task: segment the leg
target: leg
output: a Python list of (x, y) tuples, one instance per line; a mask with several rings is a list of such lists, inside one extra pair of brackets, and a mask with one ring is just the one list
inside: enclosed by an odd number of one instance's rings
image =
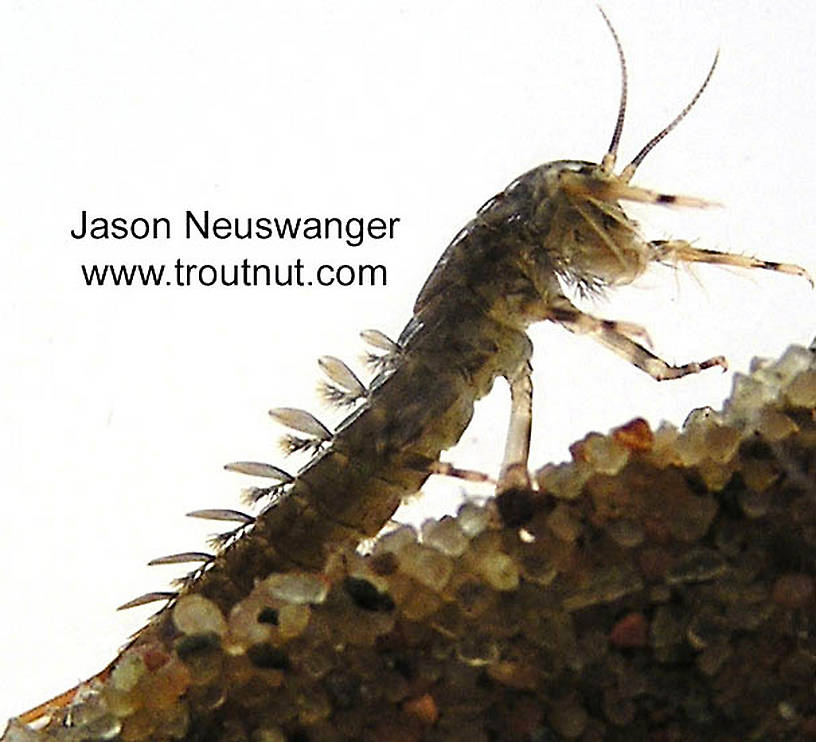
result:
[(435, 461), (429, 465), (428, 470), (432, 474), (451, 477), (473, 482), (481, 482), (496, 483), (489, 475), (473, 470), (458, 468), (447, 462)]
[(449, 463), (417, 454), (412, 454), (401, 460), (399, 466), (404, 469), (419, 473), (457, 478), (466, 481), (496, 483), (488, 474), (473, 470), (460, 468)]
[(752, 257), (696, 248), (686, 241), (682, 240), (658, 240), (650, 243), (655, 250), (655, 259), (666, 262), (673, 261), (696, 262), (727, 265), (745, 268), (759, 268), (787, 274), (801, 276), (807, 279), (813, 287), (814, 281), (804, 268), (791, 264), (760, 260)]
[(670, 365), (648, 350), (628, 337), (626, 332), (621, 330), (620, 323), (600, 319), (583, 312), (569, 302), (566, 298), (562, 297), (556, 306), (552, 306), (550, 318), (572, 332), (579, 334), (590, 334), (603, 344), (638, 368), (644, 371), (658, 381), (679, 378), (715, 366), (727, 369), (727, 363), (724, 357), (718, 356), (699, 362), (694, 362), (678, 366)]
[(525, 363), (516, 376), (509, 380), (511, 395), (511, 412), (505, 450), (496, 493), (501, 493), (513, 488), (529, 489), (531, 485), (528, 469), (528, 464), (532, 417), (532, 393), (531, 367), (529, 363)]
[[(651, 348), (653, 344), (647, 329), (636, 323), (622, 321), (601, 319), (583, 312), (562, 296), (558, 301), (551, 306), (547, 318), (558, 322), (577, 334), (591, 334), (600, 338), (607, 333), (611, 333), (622, 336), (628, 339), (636, 338)], [(573, 323), (572, 327), (568, 327), (568, 323)]]

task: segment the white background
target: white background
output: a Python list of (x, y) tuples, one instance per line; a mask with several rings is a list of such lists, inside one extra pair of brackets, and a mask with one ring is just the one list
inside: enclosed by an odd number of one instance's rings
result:
[[(414, 296), (448, 241), (487, 198), (532, 165), (559, 158), (599, 159), (613, 129), (620, 81), (615, 48), (591, 2), (299, 2), (73, 2), (0, 4), (0, 316), (3, 380), (0, 390), (0, 523), (2, 626), (0, 633), (0, 718), (21, 712), (96, 672), (151, 612), (151, 607), (116, 614), (113, 608), (140, 593), (163, 589), (180, 568), (145, 568), (150, 557), (202, 547), (210, 525), (182, 517), (193, 508), (237, 506), (242, 478), (220, 470), (231, 459), (280, 461), (268, 407), (290, 405), (314, 408), (315, 358), (328, 352), (355, 361), (359, 330), (373, 325), (395, 336), (409, 317)], [(815, 202), (813, 4), (738, 1), (693, 2), (603, 3), (622, 37), (630, 67), (630, 104), (621, 157), (631, 156), (684, 105), (702, 80), (718, 46), (722, 63), (697, 109), (646, 161), (637, 175), (643, 185), (720, 200), (727, 208), (693, 213), (654, 208), (644, 212), (649, 235), (699, 239), (697, 244), (816, 267), (811, 213)], [(594, 312), (645, 324), (666, 360), (680, 363), (724, 353), (735, 369), (744, 369), (752, 355), (775, 355), (791, 342), (808, 343), (816, 331), (814, 294), (800, 278), (700, 267), (692, 274), (659, 268)], [(569, 443), (591, 429), (605, 430), (636, 415), (679, 423), (693, 406), (721, 404), (733, 377), (716, 371), (660, 385), (588, 340), (543, 326), (534, 330), (536, 400), (534, 465), (566, 458)], [(83, 208), (100, 215), (180, 217), (187, 208), (234, 216), (399, 216), (398, 239), (351, 248), (335, 243), (74, 241), (67, 236)], [(172, 262), (178, 256), (189, 262), (382, 262), (388, 267), (389, 285), (380, 289), (186, 288), (86, 288), (78, 266), (83, 262)], [(478, 407), (477, 420), (448, 460), (496, 471), (506, 420), (506, 389)], [(451, 497), (425, 498), (451, 508)]]

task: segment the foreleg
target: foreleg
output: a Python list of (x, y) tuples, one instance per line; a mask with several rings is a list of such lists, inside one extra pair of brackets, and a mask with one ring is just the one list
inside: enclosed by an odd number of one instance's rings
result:
[(814, 286), (813, 280), (807, 271), (798, 265), (761, 260), (753, 257), (697, 248), (683, 240), (660, 240), (649, 243), (655, 251), (655, 259), (664, 262), (696, 262), (713, 264), (728, 265), (743, 268), (757, 268), (804, 277)]

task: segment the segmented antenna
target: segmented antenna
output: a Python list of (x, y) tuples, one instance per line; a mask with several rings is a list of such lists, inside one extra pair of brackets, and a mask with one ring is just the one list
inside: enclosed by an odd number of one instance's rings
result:
[(612, 173), (616, 161), (617, 151), (622, 133), (627, 103), (628, 82), (626, 62), (622, 46), (618, 36), (610, 20), (601, 6), (597, 7), (612, 35), (615, 42), (619, 58), (621, 70), (621, 95), (615, 129), (607, 152), (602, 159), (601, 168), (606, 173)]
[(712, 64), (704, 81), (692, 99), (676, 117), (673, 121), (656, 135), (646, 144), (629, 164), (621, 171), (620, 178), (625, 182), (629, 181), (637, 168), (653, 148), (675, 128), (686, 116), (698, 101), (711, 79), (719, 58), (719, 50), (717, 50)]

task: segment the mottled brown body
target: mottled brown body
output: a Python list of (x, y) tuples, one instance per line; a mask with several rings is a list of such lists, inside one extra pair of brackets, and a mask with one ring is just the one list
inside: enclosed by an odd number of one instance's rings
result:
[(556, 285), (552, 268), (533, 251), (526, 228), (529, 186), (517, 183), (505, 194), (496, 198), (466, 227), (443, 256), (417, 300), (416, 313), (400, 337), (400, 354), (395, 367), (376, 378), (364, 407), (353, 413), (334, 435), (330, 446), (304, 468), (281, 500), (257, 517), (250, 538), (240, 538), (223, 552), (192, 586), (225, 608), (251, 588), (257, 576), (294, 567), (321, 569), (330, 548), (377, 534), (406, 496), (419, 490), (429, 475), (428, 466), (458, 441), (470, 421), (475, 401), (489, 392), (497, 376), (513, 377), (527, 364), (533, 347), (523, 330), (530, 321), (525, 309), (544, 305)]
[(320, 452), (299, 474), (282, 499), (265, 510), (254, 522), (251, 538), (240, 538), (222, 553), (190, 589), (200, 591), (225, 608), (251, 589), (257, 576), (294, 567), (321, 569), (331, 548), (377, 534), (406, 496), (419, 490), (441, 452), (457, 443), (471, 419), (474, 402), (489, 392), (497, 376), (511, 381), (527, 373), (533, 346), (524, 329), (533, 322), (551, 319), (578, 331), (598, 332), (603, 340), (617, 340), (635, 363), (654, 375), (685, 375), (718, 361), (673, 368), (625, 337), (621, 327), (632, 333), (638, 328), (598, 319), (595, 326), (581, 326), (591, 319), (577, 310), (562, 291), (560, 279), (586, 293), (635, 280), (652, 261), (663, 258), (663, 243), (646, 242), (617, 202), (619, 193), (635, 198), (642, 194), (604, 171), (602, 165), (577, 161), (556, 161), (528, 171), (486, 204), (448, 247), (418, 296), (414, 315), (399, 338), (400, 353), (373, 383), (365, 404), (338, 427), (328, 448)]
[[(489, 201), (452, 242), (422, 289), (415, 305), (415, 315), (399, 337), (400, 353), (394, 367), (375, 380), (365, 406), (353, 413), (334, 435), (330, 445), (302, 470), (282, 500), (257, 517), (249, 544), (240, 539), (219, 556), (194, 587), (225, 606), (236, 596), (224, 597), (230, 582), (249, 590), (256, 576), (295, 566), (320, 569), (331, 547), (376, 535), (406, 495), (417, 492), (429, 475), (428, 465), (459, 440), (471, 418), (475, 401), (489, 392), (497, 376), (513, 379), (524, 371), (532, 354), (532, 344), (524, 331), (532, 322), (546, 319), (567, 302), (557, 280), (559, 272), (588, 287), (615, 270), (602, 264), (607, 258), (588, 253), (597, 265), (581, 259), (582, 273), (572, 269), (553, 246), (572, 242), (574, 253), (597, 239), (587, 221), (569, 211), (568, 197), (559, 191), (562, 174), (594, 167), (591, 163), (556, 162), (533, 169)], [(628, 253), (627, 279), (631, 280), (645, 268), (646, 243), (633, 243), (632, 234), (607, 214), (598, 214), (605, 227)]]
[[(635, 281), (652, 261), (696, 261), (767, 269), (808, 277), (802, 267), (699, 249), (684, 241), (648, 241), (619, 204), (624, 200), (699, 207), (709, 205), (700, 199), (655, 193), (628, 183), (641, 160), (687, 113), (711, 77), (714, 66), (693, 100), (669, 126), (652, 139), (620, 174), (613, 173), (626, 99), (625, 75), (620, 113), (611, 146), (600, 163), (566, 160), (549, 163), (528, 171), (487, 203), (448, 247), (418, 296), (413, 316), (365, 397), (365, 402), (327, 439), (317, 441), (317, 455), (292, 480), (274, 489), (275, 498), (254, 520), (247, 516), (228, 544), (186, 579), (178, 597), (204, 596), (227, 617), (266, 577), (295, 570), (322, 571), (329, 556), (379, 532), (405, 497), (419, 490), (442, 451), (457, 443), (471, 419), (474, 402), (489, 392), (497, 376), (510, 383), (512, 403), (508, 438), (498, 491), (530, 487), (527, 471), (532, 395), (530, 376), (531, 343), (524, 330), (533, 322), (551, 320), (573, 332), (588, 333), (657, 380), (676, 378), (726, 363), (722, 357), (672, 367), (632, 338), (648, 338), (641, 326), (593, 317), (574, 306), (564, 291), (569, 286), (586, 295)], [(144, 647), (162, 646), (171, 654), (180, 631), (170, 602), (139, 635), (117, 661)], [(24, 716), (27, 722), (41, 717), (43, 707)]]

